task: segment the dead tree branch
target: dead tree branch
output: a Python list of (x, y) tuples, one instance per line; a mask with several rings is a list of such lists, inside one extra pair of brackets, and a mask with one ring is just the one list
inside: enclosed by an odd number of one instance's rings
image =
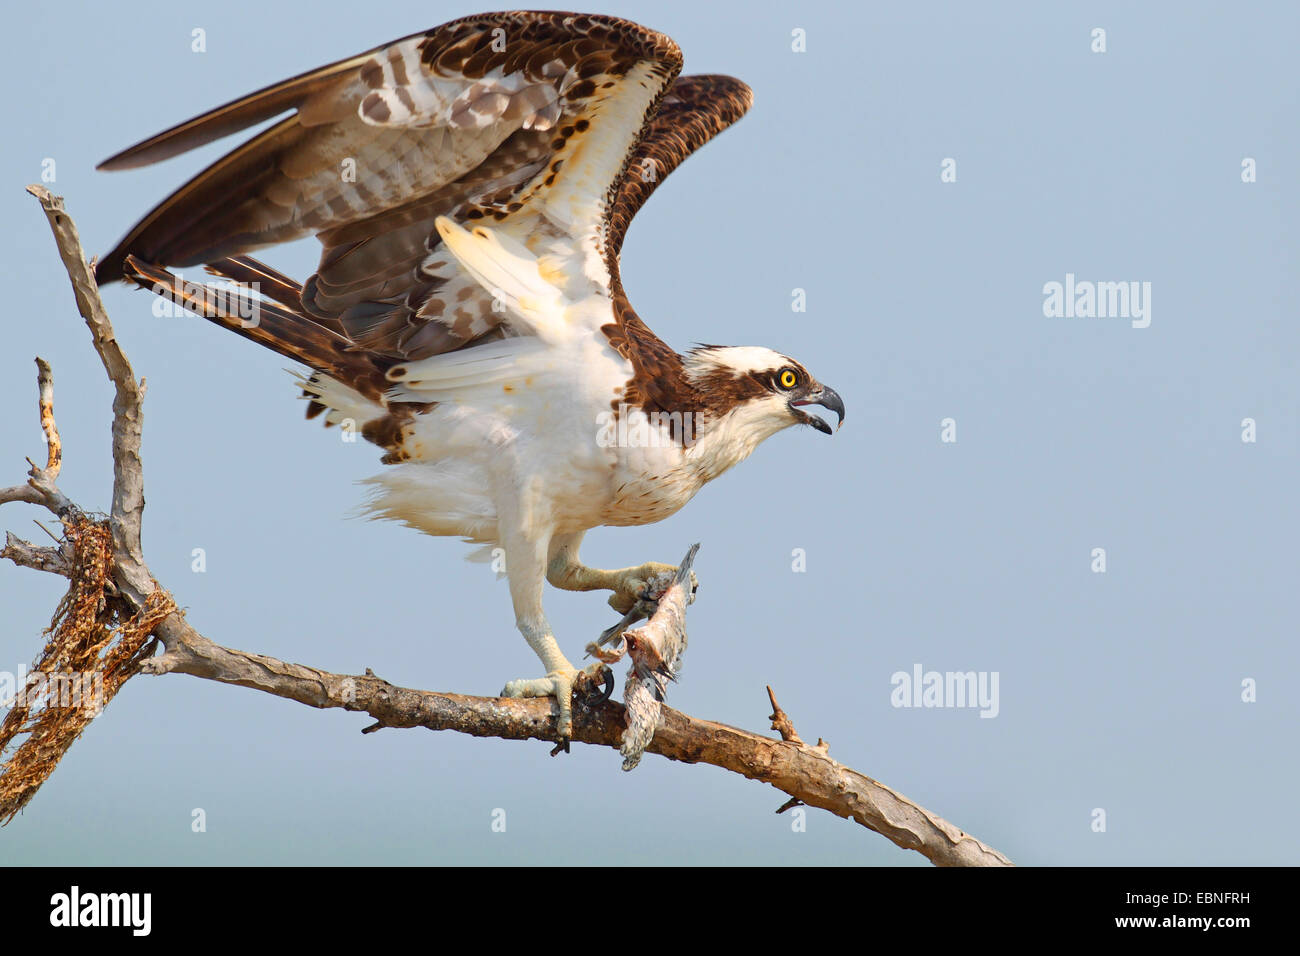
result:
[[(219, 645), (193, 629), (150, 575), (140, 545), (144, 501), (141, 450), (143, 388), (117, 342), (72, 221), (59, 198), (37, 185), (28, 189), (42, 204), (73, 287), (78, 309), (91, 331), (94, 345), (115, 388), (113, 434), (114, 488), (110, 521), (112, 549), (111, 597), (162, 642), (165, 652), (137, 663), (140, 672), (156, 675), (176, 673), (243, 686), (319, 708), (340, 708), (369, 714), (377, 722), (367, 729), (422, 727), (496, 738), (554, 740), (558, 710), (550, 699), (487, 698), (402, 688), (372, 674), (343, 675)], [(781, 740), (693, 717), (666, 707), (648, 751), (682, 762), (710, 764), (769, 784), (791, 797), (782, 810), (801, 804), (822, 808), (877, 832), (903, 848), (917, 850), (938, 866), (1010, 866), (1007, 857), (884, 785), (831, 759), (822, 740), (815, 747), (803, 743), (769, 687), (773, 725)], [(38, 359), (41, 421), (47, 438), (46, 465), (32, 465), (27, 483), (0, 490), (0, 502), (21, 501), (43, 506), (63, 520), (83, 513), (56, 488), (63, 455), (53, 411), (50, 367)], [(608, 700), (593, 708), (574, 703), (573, 740), (618, 750), (625, 725), (624, 707)], [(32, 545), (10, 534), (0, 556), (24, 567), (75, 577), (75, 554), (67, 539), (54, 547)]]

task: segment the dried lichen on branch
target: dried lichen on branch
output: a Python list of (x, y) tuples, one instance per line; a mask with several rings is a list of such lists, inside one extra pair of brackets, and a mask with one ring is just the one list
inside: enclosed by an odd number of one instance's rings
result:
[(113, 596), (111, 538), (108, 522), (79, 515), (65, 521), (65, 540), (71, 557), (68, 566), (69, 588), (54, 614), (42, 653), (13, 692), (12, 706), (0, 725), (0, 757), (21, 737), (26, 737), (0, 765), (0, 823), (7, 824), (30, 800), (91, 721), (99, 716), (125, 683), (154, 652), (153, 629), (176, 608), (166, 592), (158, 588), (149, 597), (147, 605), (137, 613)]

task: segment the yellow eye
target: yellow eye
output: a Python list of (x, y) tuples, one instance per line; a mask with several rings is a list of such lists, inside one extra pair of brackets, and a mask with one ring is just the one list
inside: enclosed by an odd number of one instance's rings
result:
[(798, 379), (797, 373), (792, 369), (787, 368), (781, 371), (779, 377), (779, 382), (782, 388), (791, 389), (796, 386)]

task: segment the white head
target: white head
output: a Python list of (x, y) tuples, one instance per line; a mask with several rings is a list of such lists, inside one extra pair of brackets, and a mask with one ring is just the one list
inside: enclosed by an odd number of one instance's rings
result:
[(843, 401), (835, 390), (816, 381), (799, 362), (765, 347), (702, 346), (685, 355), (685, 373), (701, 397), (706, 421), (699, 429), (691, 454), (710, 479), (748, 456), (760, 442), (791, 425), (805, 424), (832, 435), (832, 428), (822, 419), (802, 410), (804, 406), (816, 404), (835, 412), (841, 424), (845, 415)]

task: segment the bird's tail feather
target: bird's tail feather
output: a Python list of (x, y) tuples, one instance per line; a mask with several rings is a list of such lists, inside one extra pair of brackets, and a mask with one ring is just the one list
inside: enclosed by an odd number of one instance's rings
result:
[(241, 255), (218, 260), (206, 267), (210, 273), (243, 285), (256, 287), (263, 294), (299, 315), (305, 315), (301, 303), (302, 285), (262, 262), (249, 256)]
[[(374, 354), (350, 349), (348, 340), (295, 307), (300, 287), (288, 278), (248, 256), (219, 260), (208, 267), (214, 274), (237, 282), (238, 288), (224, 288), (183, 279), (164, 268), (128, 255), (123, 264), (124, 277), (130, 282), (243, 337), (343, 383), (365, 397), (383, 405), (388, 385), (384, 374), (391, 363)], [(259, 293), (265, 290), (273, 301), (247, 294), (250, 286)]]

